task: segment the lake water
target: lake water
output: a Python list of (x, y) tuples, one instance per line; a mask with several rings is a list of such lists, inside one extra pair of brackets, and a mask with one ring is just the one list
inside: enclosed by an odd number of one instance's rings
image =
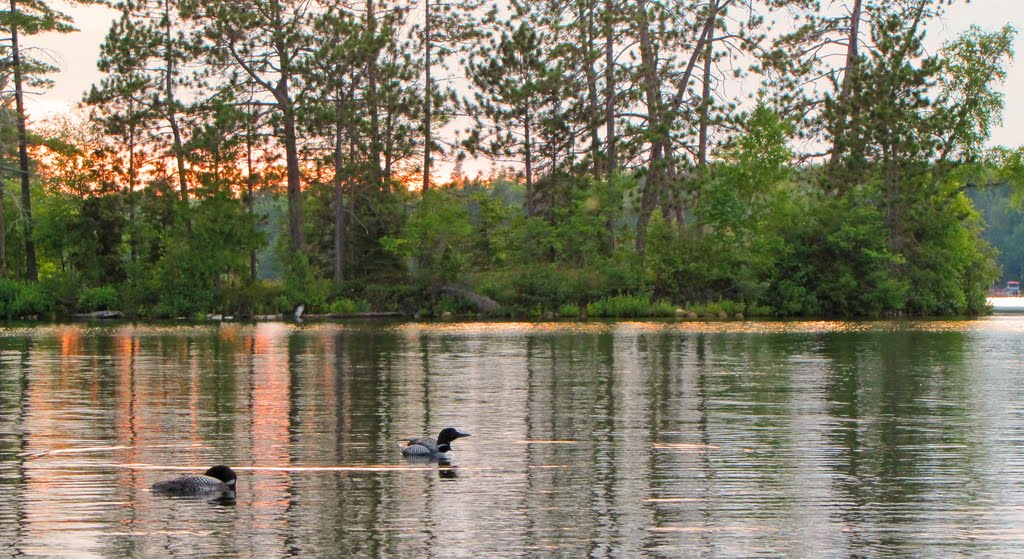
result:
[[(756, 322), (385, 324), (229, 324), (205, 326), (64, 325), (0, 328), (0, 557), (854, 557), (1006, 557), (1024, 551), (1024, 314), (960, 322)], [(234, 502), (169, 498), (149, 491), (153, 482), (221, 463), (235, 467), (240, 487)], [(473, 434), (455, 442), (452, 465), (409, 463), (400, 456), (398, 439), (437, 432), (450, 424)]]

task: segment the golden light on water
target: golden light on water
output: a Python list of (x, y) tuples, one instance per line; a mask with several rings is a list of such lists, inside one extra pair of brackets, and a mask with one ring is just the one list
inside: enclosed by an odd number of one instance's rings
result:
[(681, 532), (702, 533), (725, 532), (739, 532), (748, 533), (762, 531), (757, 527), (753, 527), (745, 525), (738, 526), (658, 526), (650, 527), (648, 531), (657, 532)]
[(107, 452), (117, 450), (125, 450), (134, 448), (133, 446), (119, 446), (87, 447), (85, 448), (63, 448), (44, 451), (24, 452), (17, 455), (18, 457), (29, 458), (37, 458), (45, 456), (68, 454), (86, 454)]
[[(638, 334), (666, 332), (704, 334), (816, 334), (870, 332), (896, 332), (919, 331), (927, 332), (964, 331), (995, 331), (1024, 332), (1024, 322), (1004, 314), (974, 319), (950, 320), (919, 319), (846, 321), (838, 320), (679, 320), (667, 319), (636, 321), (555, 321), (533, 322), (423, 322), (402, 323), (393, 327), (409, 340), (424, 335), (467, 336), (486, 335), (511, 335), (591, 333)], [(338, 327), (332, 324), (321, 328), (333, 329)]]
[(716, 445), (704, 444), (678, 443), (654, 443), (653, 448), (661, 450), (671, 450), (679, 452), (704, 452), (710, 450), (717, 450), (722, 448)]

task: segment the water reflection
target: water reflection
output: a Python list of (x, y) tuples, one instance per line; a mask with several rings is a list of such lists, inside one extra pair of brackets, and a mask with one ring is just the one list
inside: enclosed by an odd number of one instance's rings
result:
[[(872, 323), (660, 323), (372, 325), (276, 324), (169, 327), (75, 325), (0, 329), (0, 555), (97, 557), (322, 556), (455, 557), (496, 556), (809, 556), (1010, 554), (1024, 543), (1024, 397), (1018, 371), (1024, 370), (1024, 318), (999, 316), (974, 322)], [(170, 472), (203, 470), (216, 463), (230, 464), (240, 474), (237, 498), (231, 503), (161, 498), (148, 488)], [(475, 434), (457, 442), (452, 463), (416, 464), (401, 459), (399, 440), (452, 424)]]

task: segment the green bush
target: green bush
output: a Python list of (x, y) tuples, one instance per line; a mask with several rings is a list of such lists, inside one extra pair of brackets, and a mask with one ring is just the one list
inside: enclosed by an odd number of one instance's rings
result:
[(114, 286), (102, 286), (100, 287), (87, 288), (83, 290), (79, 299), (78, 306), (79, 310), (86, 312), (91, 312), (103, 310), (116, 310), (120, 302), (117, 290)]
[(723, 313), (729, 316), (734, 316), (737, 314), (745, 313), (746, 307), (743, 303), (727, 300), (721, 300), (700, 304), (688, 305), (686, 309), (699, 315), (715, 317)]
[(37, 285), (39, 291), (39, 295), (35, 302), (29, 305), (36, 310), (29, 314), (69, 316), (78, 308), (81, 286), (80, 278), (74, 272), (61, 272), (41, 278)]
[(676, 308), (676, 306), (665, 300), (659, 300), (652, 303), (650, 307), (650, 316), (663, 317), (674, 316)]
[(69, 310), (66, 306), (63, 298), (68, 295), (61, 290), (62, 284), (44, 282), (36, 283), (0, 278), (0, 318), (7, 320), (32, 317), (51, 318), (56, 315), (64, 315), (69, 314)]
[(620, 295), (601, 299), (590, 303), (587, 307), (588, 315), (592, 317), (621, 318), (663, 316), (672, 316), (676, 308), (668, 302), (661, 300), (652, 303), (649, 295)]
[(318, 313), (329, 312), (327, 303), (332, 286), (329, 280), (316, 277), (308, 259), (302, 255), (295, 255), (291, 260), (285, 274), (283, 294), (287, 303), (285, 308), (278, 308), (278, 312), (290, 313), (299, 305), (304, 305), (306, 313)]
[(575, 304), (567, 303), (569, 304), (564, 304), (559, 307), (558, 314), (562, 317), (571, 318), (575, 318), (580, 317), (582, 311), (580, 306)]
[(45, 292), (40, 284), (34, 283), (27, 283), (22, 285), (22, 288), (15, 299), (11, 307), (12, 316), (17, 318), (38, 317), (48, 316), (52, 313), (55, 306), (54, 300)]
[(750, 317), (768, 317), (776, 315), (774, 311), (771, 307), (761, 305), (749, 304), (746, 308), (745, 316)]
[(23, 288), (22, 283), (8, 278), (0, 278), (0, 316), (5, 319), (10, 319), (15, 318), (15, 309), (14, 304)]
[(328, 312), (334, 314), (349, 314), (369, 311), (369, 306), (364, 302), (359, 302), (346, 298), (341, 298), (333, 301), (328, 305)]

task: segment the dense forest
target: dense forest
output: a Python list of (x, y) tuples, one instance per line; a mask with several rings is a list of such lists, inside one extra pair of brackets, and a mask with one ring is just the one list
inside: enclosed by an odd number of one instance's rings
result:
[(985, 292), (1002, 273), (974, 201), (1020, 236), (1019, 184), (1024, 184), (1024, 148), (986, 149), (990, 130), (1000, 120), (1004, 99), (998, 91), (1012, 60), (1016, 30), (972, 28), (939, 46), (925, 42), (949, 0), (671, 0), (565, 0), (443, 3), (437, 0), (124, 0), (102, 46), (98, 67), (104, 77), (83, 96), (78, 117), (35, 123), (25, 115), (24, 96), (44, 91), (54, 67), (28, 45), (39, 32), (74, 32), (74, 21), (44, 1), (12, 2), (3, 17), (0, 125), (0, 317), (55, 317), (111, 308), (142, 318), (269, 315), (304, 306), (307, 313), (398, 312), (427, 317), (447, 313), (521, 317), (674, 315), (682, 312), (716, 316), (881, 316), (985, 313)]

